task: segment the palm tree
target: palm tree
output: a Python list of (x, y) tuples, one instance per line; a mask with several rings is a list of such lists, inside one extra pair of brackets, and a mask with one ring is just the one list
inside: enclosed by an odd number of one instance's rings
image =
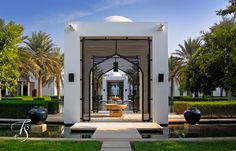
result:
[(180, 73), (181, 75), (181, 67), (182, 69), (181, 63), (178, 59), (178, 58), (171, 56), (168, 61), (169, 69), (169, 77), (168, 81), (169, 80), (171, 84), (170, 91), (170, 99), (173, 100), (174, 94), (173, 95), (174, 91), (174, 82), (178, 82), (178, 84), (181, 76)]
[(48, 76), (44, 76), (43, 81), (43, 86), (49, 85), (53, 83), (57, 84), (56, 85), (57, 91), (57, 98), (60, 99), (61, 99), (61, 88), (64, 84), (63, 72), (64, 68), (64, 54), (61, 54), (59, 50), (58, 48), (58, 50), (52, 53), (51, 56), (52, 54), (51, 58), (54, 58), (54, 63), (55, 67), (53, 69), (52, 73), (47, 75)]
[(17, 60), (18, 66), (20, 68), (18, 68), (20, 75), (20, 77), (25, 79), (28, 80), (30, 79), (28, 78), (32, 76), (32, 74), (37, 76), (35, 77), (39, 77), (38, 76), (36, 71), (40, 69), (40, 68), (34, 61), (32, 57), (33, 57), (31, 52), (30, 52), (26, 50), (22, 47), (20, 47), (18, 52), (18, 56)]
[[(201, 46), (201, 41), (200, 37), (199, 37), (195, 39), (189, 38), (186, 40), (184, 40), (184, 45), (179, 44), (180, 50), (175, 50), (174, 54), (173, 52), (172, 54), (174, 58), (175, 62), (176, 64), (177, 62), (177, 67), (173, 68), (173, 67), (169, 70), (172, 70), (168, 73), (174, 74), (169, 77), (176, 76), (174, 73), (178, 74), (177, 75), (178, 82), (182, 82), (185, 78), (185, 70), (189, 61), (192, 59), (193, 55), (197, 54), (198, 51)], [(189, 92), (191, 91), (187, 91), (188, 95), (192, 95)]]
[(47, 83), (48, 79), (50, 79), (50, 76), (55, 73), (55, 69), (59, 68), (60, 67), (60, 63), (54, 53), (56, 52), (56, 48), (55, 48), (49, 35), (44, 32), (40, 31), (38, 32), (33, 32), (31, 36), (25, 41), (26, 46), (25, 50), (32, 54), (32, 59), (39, 67), (39, 69), (35, 69), (35, 72), (33, 72), (34, 76), (38, 78), (38, 96), (41, 97), (42, 97), (42, 88), (43, 84)]
[(201, 41), (200, 37), (199, 37), (195, 39), (191, 39), (191, 37), (186, 40), (184, 40), (184, 45), (179, 44), (180, 50), (175, 50), (175, 52), (171, 54), (174, 56), (182, 62), (182, 66), (183, 65), (185, 66), (192, 57), (193, 55), (197, 53), (201, 45)]

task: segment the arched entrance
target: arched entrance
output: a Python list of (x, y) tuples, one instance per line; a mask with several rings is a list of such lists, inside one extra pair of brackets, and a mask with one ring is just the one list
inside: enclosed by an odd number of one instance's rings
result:
[[(92, 90), (90, 95), (93, 101), (90, 100), (93, 114), (98, 112), (106, 110), (105, 105), (114, 103), (117, 104), (126, 104), (127, 108), (125, 109), (125, 113), (129, 113), (129, 121), (131, 116), (130, 111), (134, 113), (142, 113), (142, 106), (145, 106), (143, 100), (144, 89), (143, 88), (143, 78), (144, 78), (142, 69), (139, 66), (139, 60), (137, 56), (129, 57), (119, 56), (117, 53), (112, 56), (108, 57), (99, 57), (93, 56), (93, 66), (90, 72), (90, 83), (92, 83), (90, 90)], [(142, 116), (138, 118), (137, 114), (133, 115), (135, 121), (139, 119), (139, 120), (143, 120)], [(118, 100), (114, 101), (113, 102), (112, 98), (117, 96)], [(103, 60), (100, 63), (99, 60)], [(124, 118), (123, 120), (128, 120)], [(101, 118), (101, 113), (100, 116)]]
[[(132, 77), (138, 79), (137, 84), (137, 96), (132, 96), (134, 102), (134, 98), (138, 99), (141, 104), (142, 121), (150, 121), (151, 119), (150, 109), (151, 91), (150, 82), (151, 84), (151, 72), (150, 68), (151, 64), (150, 53), (151, 38), (147, 37), (144, 39), (131, 39), (125, 38), (115, 39), (108, 39), (105, 37), (101, 38), (90, 38), (84, 37), (81, 39), (82, 53), (82, 72), (81, 70), (82, 78), (82, 120), (87, 121), (91, 121), (91, 110), (95, 111), (99, 110), (97, 105), (99, 96), (98, 93), (97, 82), (98, 78), (93, 78), (97, 76), (95, 71), (100, 67), (104, 71), (108, 71), (115, 68), (119, 68), (126, 72), (130, 69), (131, 70), (132, 66), (138, 69), (137, 74), (138, 77)], [(90, 105), (92, 101), (92, 106)], [(139, 108), (139, 106), (135, 108)]]

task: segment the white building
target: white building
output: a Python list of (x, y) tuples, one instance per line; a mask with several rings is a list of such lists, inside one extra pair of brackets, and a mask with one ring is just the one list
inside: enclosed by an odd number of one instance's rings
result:
[[(96, 63), (95, 63), (94, 58), (104, 57), (106, 62), (106, 57), (112, 58), (116, 55), (139, 69), (139, 80), (140, 82), (139, 97), (142, 103), (142, 108), (141, 112), (143, 121), (153, 121), (162, 124), (168, 124), (168, 40), (167, 36), (168, 26), (166, 22), (133, 22), (127, 18), (114, 16), (106, 18), (104, 22), (69, 22), (65, 24), (65, 45), (64, 49), (65, 57), (64, 63), (65, 67), (64, 100), (64, 123), (68, 124), (72, 124), (76, 122), (85, 121), (90, 121), (91, 103), (93, 95), (92, 89), (93, 83), (91, 79), (91, 74)], [(137, 57), (136, 63), (130, 58)]]
[[(119, 72), (110, 72), (103, 77), (102, 88), (102, 101), (106, 101), (109, 100), (108, 95), (109, 93), (112, 96), (119, 96), (123, 99), (122, 100), (128, 101), (129, 89), (128, 76), (127, 76), (123, 73), (122, 75), (120, 70)], [(110, 89), (108, 89), (108, 86), (110, 82)], [(121, 87), (119, 87), (119, 83), (121, 83)], [(121, 93), (122, 95), (122, 96), (120, 95)]]

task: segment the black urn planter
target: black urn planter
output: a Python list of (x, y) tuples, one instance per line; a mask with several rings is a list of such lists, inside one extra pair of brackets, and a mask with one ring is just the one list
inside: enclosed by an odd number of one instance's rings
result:
[(34, 124), (39, 125), (44, 123), (47, 118), (48, 114), (48, 112), (45, 108), (37, 106), (34, 107), (30, 110), (28, 112), (29, 117)]
[(192, 108), (188, 108), (184, 113), (184, 117), (187, 122), (188, 123), (192, 125), (197, 124), (199, 121), (201, 117), (201, 113), (200, 110), (195, 107), (190, 107)]

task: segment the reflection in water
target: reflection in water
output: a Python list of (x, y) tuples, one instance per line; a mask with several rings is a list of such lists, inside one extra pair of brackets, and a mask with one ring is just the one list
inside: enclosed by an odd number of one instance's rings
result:
[[(140, 132), (142, 138), (182, 138), (201, 137), (236, 137), (236, 124), (199, 124), (198, 127), (201, 127), (196, 131), (192, 131), (186, 130), (186, 126), (185, 128), (183, 124), (181, 125), (170, 125), (167, 127), (163, 127), (163, 133), (156, 132), (154, 133)], [(71, 133), (70, 130), (70, 126), (58, 125), (52, 124), (48, 124), (48, 129), (46, 132), (40, 133), (33, 133), (29, 131), (29, 138), (31, 137), (58, 138), (91, 138), (94, 132)], [(0, 127), (0, 137), (12, 137), (14, 136), (16, 132), (18, 132), (21, 125), (15, 126), (12, 132), (11, 127), (10, 129), (11, 124), (1, 124)], [(26, 137), (23, 134), (22, 137)]]
[[(53, 124), (47, 124), (47, 131), (46, 131), (42, 133), (34, 133), (29, 130), (29, 138), (34, 137), (55, 138), (91, 138), (93, 132), (83, 133), (71, 133), (70, 130), (70, 126), (59, 125)], [(11, 124), (1, 124), (0, 127), (0, 137), (13, 137), (17, 131), (18, 133), (19, 131), (19, 127), (20, 129), (21, 125), (15, 125), (13, 130), (11, 130)], [(22, 137), (25, 137), (25, 134), (23, 134)], [(30, 127), (30, 124), (27, 125)]]
[(164, 127), (163, 130), (163, 134), (157, 133), (150, 133), (140, 132), (140, 134), (142, 137), (143, 138), (184, 138), (203, 137), (236, 137), (236, 124), (201, 124), (197, 125), (196, 129), (191, 129), (185, 128), (183, 124), (181, 125), (169, 125), (168, 127)]

